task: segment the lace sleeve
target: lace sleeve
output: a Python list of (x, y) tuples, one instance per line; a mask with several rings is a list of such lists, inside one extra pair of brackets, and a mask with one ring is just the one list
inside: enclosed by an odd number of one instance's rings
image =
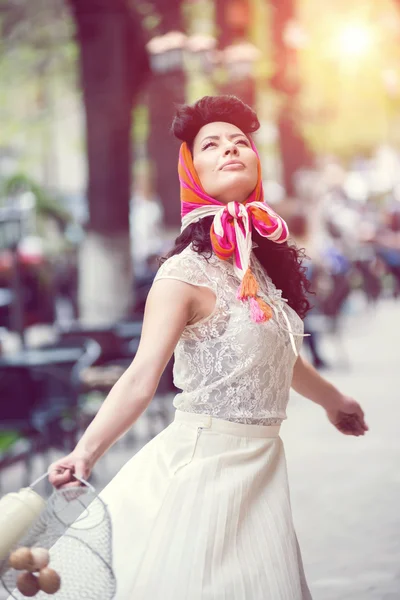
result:
[(165, 261), (161, 266), (156, 275), (155, 280), (164, 279), (176, 279), (192, 285), (206, 287), (210, 288), (215, 293), (217, 293), (217, 284), (210, 275), (207, 268), (208, 264), (206, 258), (193, 252), (189, 253), (185, 252), (173, 256)]

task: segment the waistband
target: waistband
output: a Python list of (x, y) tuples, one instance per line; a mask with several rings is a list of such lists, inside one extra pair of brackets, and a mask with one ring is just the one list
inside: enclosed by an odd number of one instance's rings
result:
[(233, 422), (209, 416), (209, 415), (186, 412), (180, 410), (176, 410), (175, 415), (175, 421), (193, 425), (195, 427), (203, 429), (208, 429), (212, 431), (243, 437), (266, 438), (278, 438), (280, 430), (280, 425), (267, 426), (254, 424), (245, 424)]

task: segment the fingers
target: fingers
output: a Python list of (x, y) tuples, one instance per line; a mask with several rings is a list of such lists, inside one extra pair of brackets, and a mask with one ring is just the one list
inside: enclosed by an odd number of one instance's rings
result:
[(336, 426), (338, 430), (342, 433), (346, 435), (357, 436), (362, 435), (362, 434), (353, 428), (348, 426), (341, 426), (340, 424)]
[(86, 493), (86, 488), (80, 485), (79, 487), (74, 486), (70, 485), (72, 486), (65, 486), (62, 488), (63, 492), (63, 496), (64, 498), (67, 502), (71, 502), (76, 500), (80, 497)]
[(356, 415), (348, 415), (336, 423), (337, 429), (342, 433), (346, 435), (361, 436), (365, 435), (366, 430), (368, 429), (364, 422)]
[(329, 419), (340, 432), (346, 435), (359, 436), (363, 436), (369, 429), (369, 428), (365, 421), (364, 413), (360, 405), (354, 400), (350, 398), (346, 398), (346, 402), (342, 405), (340, 409), (328, 415)]
[(357, 409), (356, 411), (359, 416), (363, 419), (364, 419), (364, 412), (359, 404), (358, 406), (357, 404)]
[(52, 485), (57, 488), (64, 486), (73, 481), (72, 470), (58, 466), (50, 467), (49, 472), (49, 480)]
[(61, 486), (61, 488), (78, 488), (82, 487), (82, 485), (80, 481), (74, 478), (72, 480), (64, 485)]
[(87, 466), (86, 462), (81, 459), (76, 460), (75, 471), (76, 476), (82, 479), (86, 479), (90, 476), (90, 472)]
[(358, 407), (356, 411), (357, 415), (359, 418), (364, 431), (368, 431), (369, 429), (369, 428), (365, 421), (365, 416), (364, 412), (361, 407), (361, 406), (358, 405)]
[(82, 483), (79, 479), (87, 480), (90, 475), (90, 469), (87, 463), (84, 459), (76, 457), (66, 457), (52, 464), (49, 468), (49, 481), (56, 489), (69, 487), (74, 488), (81, 487)]
[(354, 409), (354, 414), (359, 418), (360, 424), (364, 432), (369, 430), (369, 428), (365, 421), (365, 416), (364, 412), (362, 408), (358, 403), (354, 401), (355, 406)]
[(355, 418), (355, 422), (357, 425), (358, 430), (360, 431), (363, 436), (368, 429), (369, 429), (364, 419), (364, 413), (362, 413), (362, 416), (356, 416)]

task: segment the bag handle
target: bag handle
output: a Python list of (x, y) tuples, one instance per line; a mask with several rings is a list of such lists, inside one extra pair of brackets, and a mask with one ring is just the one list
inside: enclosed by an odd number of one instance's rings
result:
[[(91, 490), (89, 491), (95, 492), (95, 489), (89, 482), (73, 473), (73, 477), (85, 486)], [(50, 471), (48, 471), (36, 479), (33, 483), (31, 483), (28, 487), (32, 489), (49, 475)]]

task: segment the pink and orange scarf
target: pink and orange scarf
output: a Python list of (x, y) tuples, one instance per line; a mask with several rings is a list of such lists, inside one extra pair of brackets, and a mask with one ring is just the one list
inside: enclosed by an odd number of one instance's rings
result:
[(239, 300), (249, 302), (250, 306), (251, 319), (257, 323), (269, 320), (273, 314), (273, 310), (258, 294), (259, 290), (258, 284), (250, 266), (250, 259), (252, 248), (252, 232), (253, 228), (262, 236), (278, 243), (284, 243), (288, 238), (288, 228), (284, 220), (278, 215), (264, 202), (260, 162), (258, 154), (252, 141), (252, 147), (258, 158), (258, 180), (255, 188), (249, 197), (244, 203), (232, 202), (226, 205), (207, 195), (202, 186), (194, 166), (191, 153), (186, 143), (181, 144), (179, 157), (178, 170), (180, 182), (182, 229), (206, 216), (215, 216), (210, 231), (212, 246), (215, 253), (221, 260), (229, 260), (232, 256), (234, 270), (241, 282), (237, 295)]

